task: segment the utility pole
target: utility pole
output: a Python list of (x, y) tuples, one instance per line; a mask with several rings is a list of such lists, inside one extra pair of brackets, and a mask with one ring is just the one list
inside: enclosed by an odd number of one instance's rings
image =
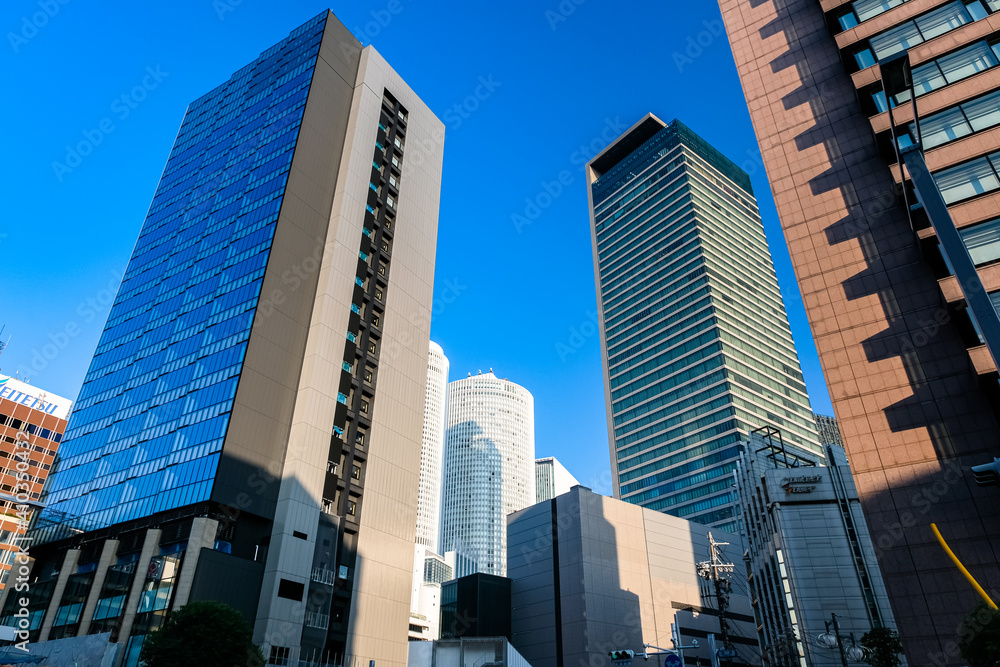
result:
[[(698, 569), (700, 576), (713, 581), (719, 615), (720, 633), (723, 645), (727, 653), (731, 650), (726, 619), (726, 611), (728, 604), (728, 596), (731, 589), (730, 580), (721, 573), (733, 573), (735, 564), (722, 562), (718, 547), (730, 544), (714, 541), (711, 531), (708, 535), (710, 551), (710, 560), (698, 563)], [(727, 654), (726, 664), (729, 665), (729, 658)]]
[(834, 632), (836, 637), (839, 651), (843, 667), (848, 667), (848, 664), (842, 638), (840, 632), (839, 624), (836, 613), (831, 614)]

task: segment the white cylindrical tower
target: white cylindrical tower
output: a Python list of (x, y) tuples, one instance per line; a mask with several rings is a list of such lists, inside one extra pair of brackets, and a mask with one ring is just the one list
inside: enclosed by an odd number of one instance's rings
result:
[(416, 542), (434, 552), (438, 551), (441, 500), (442, 463), (446, 417), (446, 395), (448, 380), (449, 363), (440, 346), (431, 340), (429, 348), (427, 378), (420, 474), (417, 508)]
[[(442, 552), (456, 551), (468, 558), (459, 559), (456, 576), (464, 576), (477, 571), (502, 576), (506, 574), (506, 515), (534, 504), (535, 500), (533, 397), (526, 389), (506, 379), (499, 379), (491, 371), (448, 384), (448, 400), (442, 511)], [(475, 570), (462, 563), (475, 562)]]

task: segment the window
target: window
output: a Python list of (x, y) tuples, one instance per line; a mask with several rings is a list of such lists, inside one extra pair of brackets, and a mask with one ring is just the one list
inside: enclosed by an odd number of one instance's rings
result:
[(368, 352), (372, 354), (376, 354), (377, 345), (375, 341), (369, 341), (368, 348)]
[(393, 219), (392, 217), (387, 216), (385, 219), (384, 224), (384, 228), (387, 230), (391, 230)]
[(352, 516), (356, 516), (356, 501), (352, 500), (348, 500), (348, 505), (347, 514)]
[(304, 584), (286, 579), (283, 578), (279, 580), (278, 596), (287, 599), (298, 601), (302, 601), (304, 593)]
[(390, 249), (390, 248), (389, 244), (387, 240), (383, 238), (381, 242), (381, 250), (386, 253), (389, 253)]
[(906, 0), (856, 0), (853, 4), (854, 9), (860, 22), (881, 14), (899, 5), (903, 4)]
[(978, 266), (1000, 260), (1000, 217), (973, 226), (960, 229), (959, 231), (974, 263)]
[(394, 175), (390, 174), (389, 179), (389, 184), (394, 187), (398, 187), (398, 182)]
[(382, 276), (386, 276), (387, 271), (387, 267), (384, 263), (380, 263), (378, 269), (378, 273)]
[(366, 433), (360, 430), (356, 433), (356, 437), (355, 444), (363, 447), (365, 443)]
[(876, 59), (869, 47), (864, 47), (854, 52), (854, 57), (857, 63), (859, 69), (864, 69), (876, 65)]
[[(929, 149), (966, 136), (974, 132), (986, 129), (1000, 124), (1000, 90), (931, 115), (921, 120), (920, 129), (924, 149)], [(913, 144), (916, 133), (916, 126), (911, 123), (908, 127), (908, 132), (897, 138), (901, 147)]]
[(366, 382), (370, 384), (374, 381), (374, 374), (372, 368), (366, 368), (364, 375)]
[(407, 120), (407, 113), (401, 109), (397, 111), (397, 116), (404, 122), (408, 121)]
[(394, 143), (395, 147), (401, 151), (404, 149), (404, 145), (401, 141), (399, 137), (398, 136), (394, 139)]
[(841, 31), (845, 31), (858, 25), (859, 22), (853, 9), (850, 9), (839, 15), (837, 18)]
[(367, 414), (369, 411), (370, 405), (368, 400), (364, 399), (362, 399), (360, 408), (361, 412)]
[(993, 93), (962, 104), (961, 108), (969, 122), (973, 131), (979, 131), (1000, 124), (1000, 90)]
[(960, 108), (955, 108), (945, 112), (936, 114), (922, 122), (920, 129), (924, 147), (928, 149), (972, 133), (972, 129), (966, 120)]
[[(994, 308), (998, 312), (1000, 312), (1000, 292), (994, 292), (989, 294), (989, 296), (993, 304)], [(981, 333), (979, 338), (982, 338)]]
[(995, 163), (1000, 163), (1000, 152), (992, 155), (979, 158), (934, 174), (934, 177), (946, 203), (951, 204), (964, 199), (1000, 188), (1000, 181), (995, 170)]
[(387, 196), (386, 201), (388, 207), (391, 208), (395, 208), (395, 203), (394, 199), (390, 196)]
[(272, 646), (271, 649), (268, 664), (272, 665), (285, 666), (290, 664), (290, 647)]
[(380, 319), (378, 315), (377, 314), (373, 314), (371, 324), (375, 327), (379, 327), (380, 325)]
[(397, 155), (393, 155), (391, 159), (391, 162), (394, 167), (398, 169), (401, 169), (401, 164), (399, 159)]
[(383, 300), (383, 291), (381, 287), (376, 287), (375, 292), (375, 299), (381, 301)]
[[(986, 41), (981, 41), (955, 52), (926, 63), (913, 69), (913, 83), (916, 96), (920, 96), (973, 75), (979, 72), (995, 66), (999, 63), (995, 46)], [(909, 100), (909, 90), (896, 94), (891, 101), (894, 106)], [(873, 92), (873, 97), (880, 112), (886, 109), (884, 98), (880, 101), (877, 93)]]
[(881, 60), (909, 49), (919, 44), (957, 28), (974, 20), (973, 16), (963, 3), (957, 0), (870, 38), (869, 42), (877, 60)]
[(361, 468), (357, 465), (353, 465), (352, 474), (352, 478), (356, 480), (361, 480)]

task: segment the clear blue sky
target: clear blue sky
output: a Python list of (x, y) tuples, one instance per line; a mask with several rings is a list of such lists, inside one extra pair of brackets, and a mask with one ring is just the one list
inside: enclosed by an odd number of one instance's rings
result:
[[(614, 127), (629, 126), (650, 110), (665, 121), (677, 117), (751, 173), (814, 409), (830, 414), (830, 403), (731, 56), (715, 3), (630, 3), (590, 0), (483, 3), (421, 1), (189, 0), (151, 4), (110, 0), (11, 0), (0, 9), (2, 77), (7, 89), (2, 125), (4, 213), (0, 236), (4, 275), (0, 292), (0, 321), (12, 342), (0, 358), (2, 373), (27, 372), (33, 385), (75, 399), (187, 103), (219, 84), (310, 17), (329, 7), (363, 41), (374, 45), (447, 125), (435, 292), (441, 299), (432, 323), (432, 335), (450, 357), (452, 380), (488, 368), (527, 387), (535, 397), (537, 455), (555, 455), (585, 484), (609, 493), (610, 481), (599, 341), (592, 323), (596, 307), (586, 195), (581, 166)], [(511, 215), (525, 215), (526, 199), (542, 204), (531, 224), (517, 229)], [(67, 148), (85, 140), (94, 146), (88, 156), (67, 156)], [(544, 189), (566, 170), (562, 192), (546, 200)], [(123, 100), (137, 86), (145, 88)]]

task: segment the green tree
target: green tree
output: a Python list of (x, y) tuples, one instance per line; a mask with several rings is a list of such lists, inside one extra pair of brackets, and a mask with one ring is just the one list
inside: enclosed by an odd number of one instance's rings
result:
[(1000, 611), (992, 608), (984, 602), (980, 602), (964, 620), (960, 630), (960, 649), (963, 659), (968, 662), (969, 667), (991, 667), (1000, 663)]
[(147, 636), (141, 649), (140, 660), (145, 667), (195, 667), (218, 666), (261, 667), (265, 664), (262, 652), (252, 641), (252, 631), (242, 615), (238, 611), (223, 603), (211, 601), (197, 601), (185, 605), (169, 614), (161, 627)]
[(863, 647), (870, 649), (863, 660), (874, 667), (895, 667), (900, 664), (899, 654), (903, 652), (903, 648), (898, 633), (889, 627), (874, 628), (863, 635), (860, 642)]

